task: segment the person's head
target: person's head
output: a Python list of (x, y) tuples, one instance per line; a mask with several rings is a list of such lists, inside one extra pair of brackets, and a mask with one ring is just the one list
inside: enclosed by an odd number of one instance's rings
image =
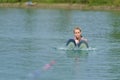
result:
[(79, 27), (75, 27), (77, 28), (74, 28), (73, 32), (75, 37), (76, 38), (80, 38), (82, 33), (80, 28)]

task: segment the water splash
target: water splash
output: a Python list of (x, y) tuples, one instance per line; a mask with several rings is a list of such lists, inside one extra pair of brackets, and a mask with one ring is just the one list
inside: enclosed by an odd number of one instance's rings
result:
[(78, 48), (70, 49), (66, 47), (59, 47), (54, 49), (61, 50), (66, 50), (64, 51), (69, 50), (73, 50), (80, 51), (78, 50), (82, 51), (80, 50), (85, 51), (93, 51), (98, 49), (96, 48), (91, 47), (87, 48), (83, 49), (85, 48), (82, 49)]

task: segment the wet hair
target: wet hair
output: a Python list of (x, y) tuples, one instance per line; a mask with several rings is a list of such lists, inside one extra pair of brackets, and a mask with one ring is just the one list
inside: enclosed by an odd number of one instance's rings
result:
[[(81, 32), (82, 31), (81, 28), (77, 27), (75, 27), (73, 31), (74, 34), (75, 32), (75, 30), (79, 30)], [(83, 37), (82, 34), (81, 37)]]
[(81, 28), (77, 27), (75, 27), (73, 31), (74, 32), (76, 31), (74, 30), (79, 30), (81, 33)]

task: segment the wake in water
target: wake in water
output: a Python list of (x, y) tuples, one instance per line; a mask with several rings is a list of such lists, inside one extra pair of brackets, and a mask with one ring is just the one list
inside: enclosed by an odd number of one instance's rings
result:
[(73, 50), (80, 51), (78, 50), (83, 51), (94, 51), (98, 49), (96, 48), (91, 47), (87, 48), (83, 49), (85, 48), (81, 49), (78, 48), (70, 49), (66, 47), (58, 47), (54, 49), (61, 50), (65, 50), (65, 51), (69, 50)]

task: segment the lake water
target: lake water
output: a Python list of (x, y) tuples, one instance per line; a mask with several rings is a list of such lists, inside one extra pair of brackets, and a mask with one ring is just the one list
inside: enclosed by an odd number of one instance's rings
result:
[[(120, 80), (120, 24), (120, 12), (116, 11), (88, 11), (74, 10), (52, 9), (35, 9), (9, 8), (0, 8), (0, 80)], [(73, 38), (73, 28), (76, 26), (80, 26), (82, 29), (82, 33), (84, 37), (88, 39), (89, 47), (90, 45), (90, 50), (86, 53), (78, 51), (67, 51), (62, 49), (65, 45), (67, 40), (71, 38)], [(51, 61), (53, 61), (56, 63), (49, 65)], [(47, 67), (46, 66), (50, 67), (45, 70), (43, 67)]]

